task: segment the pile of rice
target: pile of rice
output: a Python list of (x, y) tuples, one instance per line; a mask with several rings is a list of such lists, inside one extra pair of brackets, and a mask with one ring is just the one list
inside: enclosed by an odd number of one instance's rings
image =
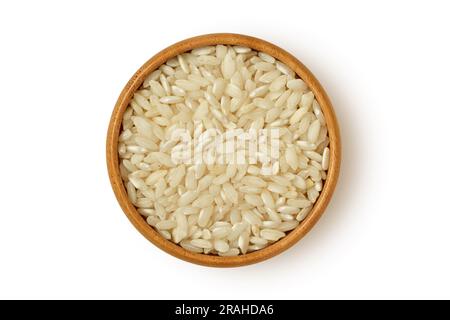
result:
[[(262, 249), (281, 239), (305, 218), (318, 198), (327, 175), (330, 151), (326, 124), (320, 106), (307, 86), (289, 67), (265, 53), (257, 52), (245, 47), (217, 45), (199, 48), (171, 59), (150, 75), (136, 92), (123, 117), (123, 129), (119, 138), (120, 171), (130, 200), (147, 222), (165, 238), (192, 252), (225, 256), (234, 256)], [(263, 173), (265, 163), (178, 163), (173, 160), (172, 152), (179, 142), (173, 139), (175, 129), (183, 129), (193, 136), (212, 128), (222, 133), (240, 128), (244, 130), (279, 129), (279, 157), (271, 160), (271, 174)]]

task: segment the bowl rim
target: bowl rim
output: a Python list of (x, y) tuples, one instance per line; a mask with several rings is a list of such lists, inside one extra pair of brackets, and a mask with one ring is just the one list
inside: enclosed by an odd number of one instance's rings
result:
[[(115, 195), (122, 209), (130, 221), (143, 236), (159, 248), (173, 256), (189, 262), (201, 265), (215, 267), (234, 267), (248, 265), (268, 259), (288, 249), (305, 236), (316, 223), (322, 215), (331, 198), (336, 186), (340, 170), (341, 156), (341, 143), (338, 123), (331, 102), (322, 86), (309, 69), (294, 56), (278, 46), (261, 39), (246, 35), (230, 33), (216, 33), (197, 36), (180, 41), (164, 49), (152, 57), (139, 68), (124, 87), (116, 103), (110, 119), (106, 144), (106, 158), (109, 178)], [(128, 198), (125, 187), (120, 175), (118, 151), (118, 141), (121, 130), (122, 117), (134, 93), (142, 84), (146, 77), (169, 59), (195, 48), (217, 44), (245, 46), (257, 51), (265, 52), (290, 67), (311, 89), (322, 109), (328, 130), (330, 154), (329, 166), (326, 179), (319, 197), (307, 217), (294, 229), (288, 233), (285, 237), (263, 249), (246, 254), (230, 257), (193, 253), (164, 238), (147, 223)]]

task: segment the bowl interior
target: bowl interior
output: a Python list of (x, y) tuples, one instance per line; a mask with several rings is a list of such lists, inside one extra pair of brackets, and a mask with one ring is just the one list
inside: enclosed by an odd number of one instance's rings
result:
[[(115, 106), (110, 122), (107, 139), (107, 161), (109, 177), (115, 194), (124, 212), (135, 227), (150, 241), (164, 251), (183, 260), (207, 266), (224, 267), (231, 267), (252, 264), (272, 257), (286, 250), (302, 238), (314, 225), (322, 214), (329, 202), (337, 182), (340, 167), (341, 149), (338, 124), (330, 101), (325, 91), (314, 76), (299, 60), (284, 50), (266, 41), (249, 36), (225, 33), (204, 35), (184, 40), (164, 49), (149, 60), (136, 72), (126, 85), (119, 97)], [(242, 255), (230, 257), (193, 253), (172, 242), (165, 239), (148, 224), (145, 219), (141, 216), (128, 198), (125, 187), (122, 181), (119, 168), (118, 145), (118, 138), (121, 131), (122, 117), (134, 93), (142, 84), (148, 75), (168, 60), (182, 53), (190, 51), (195, 48), (217, 44), (245, 46), (257, 51), (265, 52), (290, 67), (310, 88), (321, 107), (326, 121), (330, 143), (330, 161), (326, 179), (319, 197), (307, 217), (293, 230), (288, 233), (285, 237), (263, 249)]]

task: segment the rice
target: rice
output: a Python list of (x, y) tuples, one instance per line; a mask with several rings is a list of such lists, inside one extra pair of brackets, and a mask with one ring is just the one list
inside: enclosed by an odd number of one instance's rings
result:
[(275, 229), (262, 229), (260, 233), (262, 238), (271, 241), (276, 241), (285, 236), (285, 233), (282, 231)]
[[(312, 91), (288, 66), (264, 52), (256, 52), (247, 47), (218, 45), (198, 48), (171, 59), (150, 74), (133, 96), (123, 118), (118, 148), (121, 175), (130, 201), (151, 227), (165, 238), (194, 253), (234, 256), (263, 249), (284, 237), (308, 217), (323, 188), (330, 162), (329, 138), (324, 115)], [(214, 149), (217, 136), (239, 130), (256, 133), (266, 147), (274, 147), (273, 140), (267, 140), (269, 129), (276, 129), (279, 134), (277, 158), (245, 144), (240, 147), (254, 160), (236, 163), (226, 157), (230, 154), (225, 142), (222, 149)], [(178, 129), (200, 138), (198, 142), (186, 149), (183, 144), (183, 136), (175, 136)], [(195, 161), (188, 161), (182, 157), (189, 153)], [(200, 162), (195, 156), (202, 151)]]
[(276, 183), (269, 183), (267, 189), (269, 191), (276, 194), (280, 194), (280, 195), (284, 194), (288, 192), (288, 190), (287, 188)]

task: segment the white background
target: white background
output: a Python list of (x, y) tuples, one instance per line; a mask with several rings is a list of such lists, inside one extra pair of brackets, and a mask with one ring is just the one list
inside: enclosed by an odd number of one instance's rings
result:
[[(449, 5), (444, 1), (229, 1), (3, 1), (0, 5), (0, 166), (0, 298), (190, 298), (194, 299), (219, 298), (450, 298), (450, 222), (449, 197), (450, 78)], [(280, 256), (252, 266), (232, 269), (205, 268), (178, 260), (157, 249), (134, 229), (120, 209), (109, 184), (105, 158), (105, 141), (108, 122), (116, 99), (128, 79), (150, 57), (170, 44), (191, 36), (214, 32), (236, 32), (263, 38), (292, 52), (313, 71), (331, 96), (340, 123), (343, 143), (343, 160), (340, 180), (332, 201), (319, 223), (300, 243)]]

